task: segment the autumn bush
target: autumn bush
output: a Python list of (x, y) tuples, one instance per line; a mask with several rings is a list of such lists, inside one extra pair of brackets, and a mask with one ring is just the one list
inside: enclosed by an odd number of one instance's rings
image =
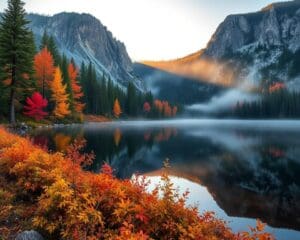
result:
[(258, 239), (274, 239), (270, 234), (264, 232), (264, 224), (258, 222), (257, 226), (246, 233), (233, 233), (224, 221), (218, 219), (210, 212), (200, 215), (196, 208), (188, 208), (185, 203), (188, 193), (180, 195), (176, 192), (166, 172), (162, 177), (162, 184), (150, 193), (146, 192), (148, 181), (142, 176), (129, 180), (120, 180), (114, 177), (112, 169), (109, 165), (104, 164), (99, 174), (83, 171), (84, 166), (92, 162), (93, 155), (81, 153), (84, 143), (83, 139), (76, 141), (63, 153), (50, 153), (35, 145), (28, 139), (22, 138), (9, 133), (0, 127), (0, 238), (7, 239), (13, 238), (18, 231), (29, 229), (35, 229), (48, 239), (114, 239), (119, 240), (136, 239), (140, 240), (153, 239), (239, 239), (243, 240)]

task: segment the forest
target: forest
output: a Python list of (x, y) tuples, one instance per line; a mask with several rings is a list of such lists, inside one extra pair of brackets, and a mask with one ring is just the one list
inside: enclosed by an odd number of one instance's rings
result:
[(55, 123), (83, 122), (85, 114), (106, 116), (108, 118), (134, 118), (138, 117), (149, 118), (168, 118), (173, 117), (177, 114), (178, 108), (168, 102), (153, 98), (151, 92), (143, 92), (135, 87), (134, 82), (129, 82), (125, 89), (116, 84), (109, 76), (96, 74), (94, 66), (90, 63), (83, 62), (80, 67), (76, 65), (73, 59), (68, 59), (64, 54), (59, 52), (54, 37), (45, 31), (39, 45), (37, 47), (32, 32), (27, 26), (26, 14), (21, 1), (10, 1), (7, 9), (4, 13), (0, 25), (0, 121), (4, 122), (8, 121), (13, 124), (18, 121), (45, 121)]
[(233, 109), (231, 116), (244, 119), (244, 118), (251, 119), (279, 119), (283, 118), (296, 119), (300, 119), (300, 92), (293, 91), (289, 91), (283, 83), (275, 83), (269, 87), (269, 88), (262, 92), (261, 97), (257, 100), (251, 102), (247, 101), (237, 102), (236, 106)]

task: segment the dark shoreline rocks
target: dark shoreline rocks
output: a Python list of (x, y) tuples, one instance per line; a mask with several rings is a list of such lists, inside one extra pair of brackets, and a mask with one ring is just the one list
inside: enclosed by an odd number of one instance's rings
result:
[(29, 230), (31, 231), (24, 231), (18, 234), (16, 238), (14, 239), (17, 240), (44, 240), (44, 239), (38, 232), (34, 230)]

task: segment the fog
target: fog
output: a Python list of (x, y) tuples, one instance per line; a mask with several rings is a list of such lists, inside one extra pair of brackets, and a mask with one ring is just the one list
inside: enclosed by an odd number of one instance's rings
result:
[[(123, 129), (148, 129), (170, 127), (179, 127), (192, 129), (194, 128), (198, 130), (211, 128), (216, 129), (230, 130), (235, 129), (243, 130), (268, 131), (268, 130), (281, 132), (281, 131), (285, 133), (290, 131), (293, 132), (300, 132), (300, 120), (246, 120), (224, 119), (173, 119), (171, 120), (146, 120), (124, 121), (114, 121), (112, 122), (96, 123), (74, 124), (68, 128), (78, 129), (79, 126), (86, 131), (89, 130), (94, 132), (98, 129), (107, 129), (107, 130), (116, 128)], [(57, 126), (57, 128), (63, 128), (66, 126), (62, 125), (61, 126)]]
[(250, 102), (258, 99), (258, 95), (250, 93), (246, 91), (239, 89), (235, 88), (237, 89), (232, 89), (225, 92), (220, 95), (215, 96), (211, 98), (208, 102), (204, 103), (195, 104), (187, 106), (186, 105), (186, 110), (192, 111), (194, 112), (209, 113), (209, 114), (218, 112), (233, 108), (237, 103), (237, 102), (250, 101)]

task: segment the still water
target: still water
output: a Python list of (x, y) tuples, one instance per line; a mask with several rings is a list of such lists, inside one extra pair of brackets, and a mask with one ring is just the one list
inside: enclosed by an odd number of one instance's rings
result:
[(131, 178), (134, 173), (146, 174), (152, 183), (150, 188), (154, 187), (160, 180), (159, 175), (163, 162), (166, 158), (170, 159), (172, 180), (182, 193), (189, 188), (190, 193), (188, 203), (192, 205), (197, 204), (199, 211), (214, 211), (217, 216), (224, 219), (234, 231), (246, 231), (248, 226), (254, 226), (257, 218), (268, 224), (267, 230), (274, 234), (277, 239), (300, 239), (300, 121), (249, 121), (227, 120), (203, 120), (143, 121), (133, 121), (106, 123), (92, 123), (37, 130), (31, 134), (35, 144), (46, 145), (49, 149), (63, 151), (74, 138), (84, 137), (88, 143), (85, 151), (94, 151), (96, 158), (90, 170), (97, 172), (104, 161), (109, 163), (115, 170), (115, 174), (120, 178)]

